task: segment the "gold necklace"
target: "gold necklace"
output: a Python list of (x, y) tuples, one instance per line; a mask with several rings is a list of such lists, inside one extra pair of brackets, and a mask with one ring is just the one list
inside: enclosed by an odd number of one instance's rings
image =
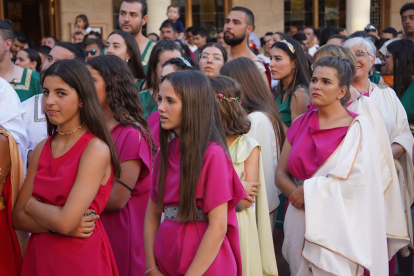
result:
[(59, 134), (63, 136), (71, 134), (77, 131), (83, 127), (84, 125), (83, 123), (81, 126), (74, 130), (67, 133), (64, 133), (57, 131), (58, 133)]

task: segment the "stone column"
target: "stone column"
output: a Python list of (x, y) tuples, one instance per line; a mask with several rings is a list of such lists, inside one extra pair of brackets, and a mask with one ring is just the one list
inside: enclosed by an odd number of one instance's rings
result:
[(370, 23), (370, 0), (346, 0), (346, 27), (348, 35), (350, 35), (356, 31), (360, 31), (364, 30), (365, 26)]
[[(148, 8), (148, 20), (146, 26), (147, 24), (147, 34), (152, 32), (158, 34), (160, 33), (159, 29), (163, 21), (167, 19), (166, 15), (168, 6), (171, 4), (171, 0), (147, 0)], [(186, 20), (181, 18), (180, 18), (182, 20)]]

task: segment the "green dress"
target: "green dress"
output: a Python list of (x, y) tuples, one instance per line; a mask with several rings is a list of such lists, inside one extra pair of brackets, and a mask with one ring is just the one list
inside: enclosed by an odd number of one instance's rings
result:
[(40, 84), (40, 78), (39, 73), (30, 69), (24, 68), (21, 80), (19, 83), (13, 82), (9, 82), (14, 89), (18, 95), (22, 103), (34, 96), (35, 96), (42, 93), (42, 87)]
[(139, 79), (135, 82), (139, 92), (140, 91), (141, 91), (142, 84), (145, 82), (145, 79)]
[(381, 77), (381, 73), (377, 71), (370, 77), (369, 76), (370, 81), (376, 84), (379, 84)]
[(147, 88), (139, 93), (139, 98), (144, 108), (144, 116), (146, 119), (154, 112), (158, 110), (158, 106), (155, 100), (153, 99), (151, 94)]
[[(292, 95), (287, 97), (287, 98), (282, 104), (282, 100), (283, 96), (281, 93), (276, 99), (276, 102), (281, 119), (285, 124), (288, 127), (290, 127), (292, 123), (291, 118), (291, 109), (290, 111), (291, 99)], [(308, 90), (306, 86), (298, 85), (294, 87), (294, 91), (299, 88), (301, 87), (305, 87), (304, 88), (307, 92)]]
[(147, 73), (148, 68), (148, 64), (151, 53), (153, 48), (156, 44), (156, 43), (151, 40), (150, 40), (147, 45), (144, 51), (141, 55), (141, 59), (145, 74)]
[(408, 120), (410, 124), (410, 129), (414, 137), (414, 82), (412, 82), (408, 89), (402, 93), (400, 100), (407, 114)]

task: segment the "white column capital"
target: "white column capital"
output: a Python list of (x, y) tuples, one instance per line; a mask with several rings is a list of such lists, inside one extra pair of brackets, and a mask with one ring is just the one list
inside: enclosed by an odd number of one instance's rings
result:
[(362, 31), (370, 22), (370, 0), (346, 0), (346, 27), (348, 35), (350, 35), (356, 31)]

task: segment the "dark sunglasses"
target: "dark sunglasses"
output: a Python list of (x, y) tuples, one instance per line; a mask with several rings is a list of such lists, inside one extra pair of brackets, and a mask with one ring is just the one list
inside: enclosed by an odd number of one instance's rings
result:
[(87, 56), (88, 56), (89, 52), (93, 57), (97, 52), (97, 50), (95, 49), (93, 49), (89, 51), (84, 51), (84, 55)]

